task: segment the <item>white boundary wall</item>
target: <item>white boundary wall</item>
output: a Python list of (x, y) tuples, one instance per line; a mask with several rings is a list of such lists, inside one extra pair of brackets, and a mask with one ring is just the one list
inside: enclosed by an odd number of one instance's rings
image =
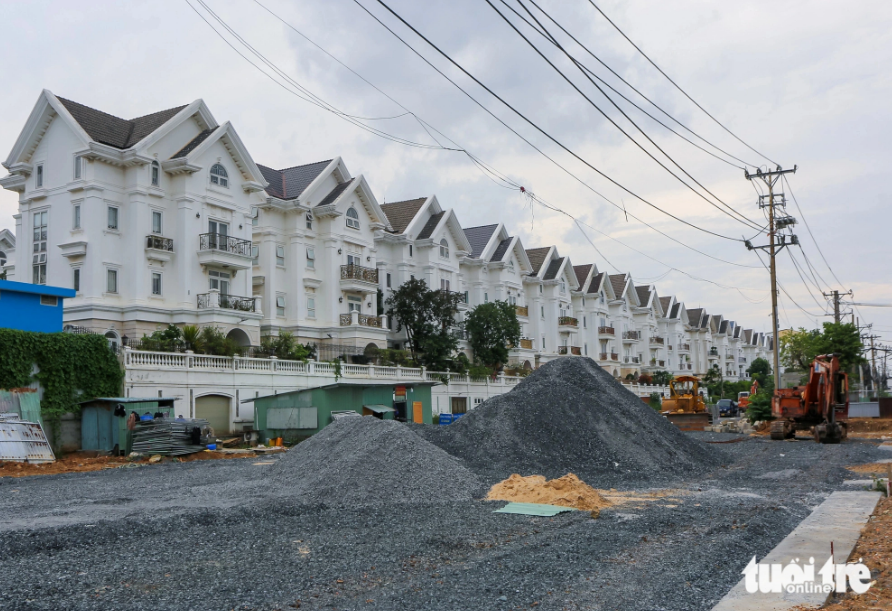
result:
[[(123, 358), (125, 373), (125, 397), (177, 397), (176, 414), (188, 417), (194, 415), (195, 399), (210, 395), (226, 397), (230, 399), (230, 416), (234, 432), (254, 421), (253, 403), (242, 403), (246, 399), (336, 383), (335, 365), (325, 362), (307, 362), (239, 357), (224, 357), (194, 354), (140, 351), (125, 348)], [(482, 401), (509, 391), (523, 378), (500, 375), (493, 379), (473, 379), (468, 376), (447, 372), (432, 372), (422, 368), (391, 367), (372, 365), (345, 364), (341, 364), (340, 381), (393, 380), (394, 385), (423, 381), (440, 383), (432, 387), (432, 410), (434, 414), (450, 413), (452, 397), (465, 397), (469, 411)], [(655, 391), (668, 396), (668, 386), (624, 385), (638, 396), (646, 396)], [(441, 383), (447, 377), (448, 384)]]

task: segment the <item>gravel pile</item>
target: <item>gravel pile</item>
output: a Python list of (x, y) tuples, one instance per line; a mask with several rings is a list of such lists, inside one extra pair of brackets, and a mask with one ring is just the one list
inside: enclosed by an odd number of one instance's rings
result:
[(479, 479), (458, 460), (419, 436), (402, 423), (369, 417), (344, 419), (334, 422), (315, 435), (291, 449), (271, 468), (268, 477), (276, 494), (284, 494), (306, 504), (339, 505), (374, 505), (405, 502), (431, 502), (468, 500), (483, 495), (483, 486)]
[(489, 481), (504, 479), (513, 473), (544, 475), (551, 480), (572, 471), (595, 487), (619, 486), (634, 481), (657, 481), (669, 477), (687, 477), (722, 464), (722, 451), (687, 436), (624, 387), (589, 358), (561, 358), (540, 367), (510, 392), (490, 399), (449, 426), (413, 428), (421, 435), (450, 454), (464, 459), (469, 468)]

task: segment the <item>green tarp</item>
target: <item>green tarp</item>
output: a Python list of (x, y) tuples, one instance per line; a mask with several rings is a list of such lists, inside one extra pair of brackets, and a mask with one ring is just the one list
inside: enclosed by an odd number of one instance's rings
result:
[(495, 513), (506, 513), (548, 517), (556, 515), (563, 512), (578, 511), (573, 508), (543, 504), (510, 502), (504, 507), (495, 511)]

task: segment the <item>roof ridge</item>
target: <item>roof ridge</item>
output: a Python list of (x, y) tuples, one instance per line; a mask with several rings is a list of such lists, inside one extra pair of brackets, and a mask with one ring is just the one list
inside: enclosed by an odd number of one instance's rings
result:
[(423, 197), (419, 197), (402, 200), (381, 204), (382, 206), (387, 205), (387, 206), (404, 203), (413, 202), (421, 200), (428, 200), (428, 195)]
[(464, 228), (466, 227), (462, 227), (463, 231), (465, 231), (475, 229), (485, 228), (498, 226), (498, 222), (493, 224), (484, 225), (471, 227)]
[(284, 172), (289, 170), (306, 167), (311, 165), (315, 165), (323, 163), (330, 163), (333, 159), (332, 157), (331, 159), (314, 162), (278, 169), (272, 168), (270, 166), (266, 166), (271, 168), (278, 172)]
[(129, 121), (134, 122), (140, 119), (143, 119), (155, 115), (175, 110), (179, 111), (188, 106), (188, 104), (172, 107), (158, 111), (152, 112), (141, 116), (135, 117), (131, 119), (126, 119)]
[(132, 122), (132, 120), (125, 119), (104, 111), (97, 109), (75, 101), (59, 96), (55, 96), (64, 103), (68, 103), (77, 105), (87, 109), (107, 116), (118, 120), (128, 122)]

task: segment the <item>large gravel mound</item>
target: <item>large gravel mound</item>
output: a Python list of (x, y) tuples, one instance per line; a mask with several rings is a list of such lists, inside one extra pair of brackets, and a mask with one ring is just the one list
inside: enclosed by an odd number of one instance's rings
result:
[(549, 362), (535, 371), (508, 393), (490, 399), (449, 426), (417, 426), (412, 429), (453, 455), (464, 459), (467, 466), (490, 482), (504, 479), (513, 473), (543, 475), (551, 480), (572, 471), (596, 487), (621, 486), (625, 482), (653, 481), (656, 485), (663, 479), (695, 475), (721, 462), (721, 452), (684, 434), (622, 385), (589, 358), (569, 357)]
[(273, 466), (267, 475), (277, 493), (289, 496), (301, 503), (332, 505), (374, 505), (386, 503), (468, 500), (483, 494), (482, 482), (457, 459), (419, 436), (402, 423), (369, 417), (356, 417), (334, 422), (315, 435), (291, 449)]

